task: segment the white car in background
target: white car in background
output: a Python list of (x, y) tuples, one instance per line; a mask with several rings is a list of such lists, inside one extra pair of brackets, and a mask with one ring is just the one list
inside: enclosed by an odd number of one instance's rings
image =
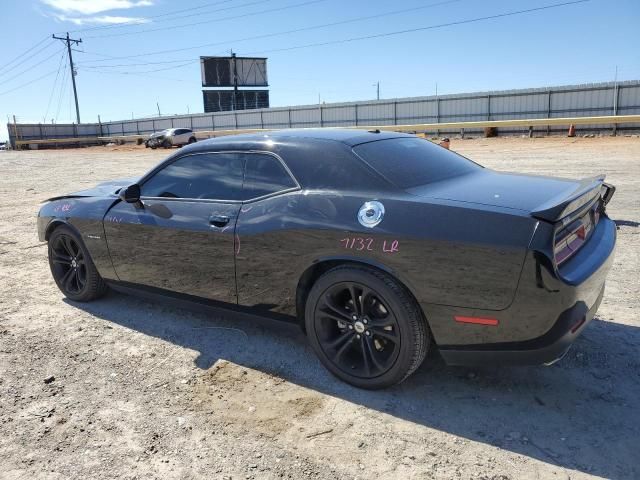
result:
[(153, 133), (145, 142), (145, 146), (154, 149), (159, 147), (170, 148), (173, 146), (182, 146), (196, 142), (196, 138), (195, 134), (191, 129), (183, 128), (172, 128)]

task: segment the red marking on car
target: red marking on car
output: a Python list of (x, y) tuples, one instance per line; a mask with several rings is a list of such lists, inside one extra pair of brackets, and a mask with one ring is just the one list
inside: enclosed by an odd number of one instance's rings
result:
[(399, 251), (399, 241), (395, 240), (383, 241), (382, 245), (376, 244), (374, 239), (369, 237), (365, 238), (361, 237), (347, 237), (339, 240), (343, 248), (358, 251), (369, 251), (380, 250), (384, 253), (394, 253)]
[(462, 316), (454, 316), (455, 321), (460, 323), (464, 323), (477, 324), (491, 326), (496, 326), (500, 323), (497, 319), (491, 318), (476, 317)]
[(383, 243), (383, 252), (388, 253), (393, 253), (399, 251), (398, 247), (399, 243), (396, 239), (392, 241), (390, 246), (388, 248), (387, 246), (386, 239)]

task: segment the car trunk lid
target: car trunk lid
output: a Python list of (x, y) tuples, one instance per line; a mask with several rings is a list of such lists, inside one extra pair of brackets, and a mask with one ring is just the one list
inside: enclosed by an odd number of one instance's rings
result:
[(539, 219), (554, 222), (593, 199), (602, 190), (604, 183), (604, 175), (582, 180), (573, 180), (541, 176), (498, 172), (488, 169), (458, 176), (441, 181), (408, 189), (409, 193), (422, 197), (491, 206), (521, 211)]
[(558, 266), (569, 260), (591, 237), (607, 204), (616, 190), (613, 186), (605, 183), (603, 175), (576, 181), (556, 178), (495, 172), (487, 169), (482, 171), (460, 176), (436, 183), (409, 189), (411, 194), (437, 199), (453, 201), (511, 209), (554, 224), (553, 247), (553, 257)]

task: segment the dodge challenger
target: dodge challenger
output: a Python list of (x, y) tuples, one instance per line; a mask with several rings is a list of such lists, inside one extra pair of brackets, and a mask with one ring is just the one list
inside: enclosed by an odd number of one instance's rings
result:
[(139, 178), (102, 183), (91, 189), (49, 199), (40, 209), (37, 222), (40, 241), (48, 242), (49, 268), (58, 287), (72, 301), (84, 302), (100, 298), (108, 288), (288, 318), (299, 323), (323, 365), (340, 379), (361, 388), (384, 388), (402, 381), (418, 368), (431, 348), (436, 348), (449, 365), (478, 365), (549, 364), (560, 359), (593, 317), (603, 297), (605, 280), (613, 259), (617, 228), (604, 211), (615, 190), (602, 176), (578, 180), (498, 172), (479, 165), (455, 153), (409, 134), (347, 129), (303, 129), (222, 137), (188, 145)]

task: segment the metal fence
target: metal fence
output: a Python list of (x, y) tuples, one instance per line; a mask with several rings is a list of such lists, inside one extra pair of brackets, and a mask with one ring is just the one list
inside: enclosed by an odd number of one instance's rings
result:
[[(143, 135), (167, 128), (190, 128), (196, 131), (267, 128), (271, 129), (317, 127), (392, 125), (497, 120), (640, 114), (640, 80), (554, 87), (406, 98), (397, 99), (270, 108), (257, 110), (171, 116), (85, 124), (8, 124), (10, 140), (31, 140), (57, 138), (132, 135)], [(616, 129), (611, 125), (579, 125), (576, 130), (593, 131)], [(536, 127), (536, 131), (546, 132), (565, 131), (565, 127)], [(617, 126), (618, 130), (640, 130), (640, 123)], [(500, 133), (520, 133), (527, 128), (500, 129)], [(440, 130), (440, 134), (457, 132)], [(467, 130), (466, 134), (473, 134), (474, 130)]]

